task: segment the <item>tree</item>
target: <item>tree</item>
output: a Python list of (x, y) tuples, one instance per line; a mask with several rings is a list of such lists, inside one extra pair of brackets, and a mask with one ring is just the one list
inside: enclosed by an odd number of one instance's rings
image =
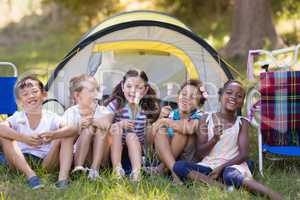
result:
[(283, 40), (279, 37), (275, 29), (272, 19), (272, 12), (270, 2), (269, 0), (235, 0), (234, 9), (233, 23), (229, 41), (227, 44), (220, 52), (225, 57), (229, 58), (237, 56), (245, 56), (250, 49), (254, 49), (263, 48), (265, 44), (269, 44), (273, 48), (278, 48), (284, 46)]
[(102, 1), (88, 0), (83, 1), (81, 0), (42, 0), (46, 3), (53, 3), (53, 2), (66, 8), (72, 12), (74, 14), (78, 16), (82, 16), (87, 18), (87, 22), (91, 24), (89, 25), (92, 26), (91, 21), (100, 13), (104, 15), (104, 16), (108, 16), (118, 11), (119, 7), (119, 0), (100, 0)]

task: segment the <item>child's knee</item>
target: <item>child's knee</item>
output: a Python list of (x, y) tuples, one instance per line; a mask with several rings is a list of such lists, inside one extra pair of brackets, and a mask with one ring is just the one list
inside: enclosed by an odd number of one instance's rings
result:
[(226, 167), (223, 172), (223, 180), (226, 185), (231, 186), (236, 186), (234, 187), (238, 188), (242, 185), (244, 178), (244, 177), (241, 173), (241, 172), (234, 168), (230, 167)]
[(0, 137), (0, 143), (3, 149), (6, 144), (11, 144), (12, 142), (13, 141), (3, 138)]
[(126, 140), (138, 140), (138, 138), (136, 134), (134, 133), (127, 133), (126, 136)]
[(118, 135), (122, 135), (123, 131), (123, 130), (118, 123), (113, 123), (115, 124), (112, 124), (110, 129), (109, 130), (109, 134), (112, 136)]
[(107, 139), (109, 134), (107, 133), (109, 132), (99, 129), (97, 129), (95, 133), (95, 137), (96, 139), (105, 140)]
[(73, 136), (75, 137), (70, 137), (62, 138), (61, 141), (61, 145), (69, 145), (73, 146), (73, 145), (75, 142), (77, 138), (78, 137)]
[(91, 126), (85, 129), (85, 134), (90, 135), (94, 135), (96, 131), (96, 128), (95, 128)]
[(59, 148), (61, 144), (63, 139), (55, 139), (57, 140), (53, 140), (51, 144), (52, 148)]
[(169, 136), (168, 136), (167, 132), (160, 132), (156, 133), (153, 137), (154, 143), (156, 143), (158, 141), (165, 140), (169, 140)]

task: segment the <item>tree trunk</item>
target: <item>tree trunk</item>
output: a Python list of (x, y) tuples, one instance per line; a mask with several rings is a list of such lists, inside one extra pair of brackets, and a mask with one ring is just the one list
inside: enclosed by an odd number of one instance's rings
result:
[(229, 58), (237, 56), (245, 56), (250, 49), (254, 49), (263, 48), (267, 41), (273, 49), (285, 46), (282, 40), (277, 34), (272, 20), (272, 13), (270, 4), (270, 0), (235, 0), (235, 4), (232, 29), (229, 42), (227, 44), (220, 52), (225, 57)]

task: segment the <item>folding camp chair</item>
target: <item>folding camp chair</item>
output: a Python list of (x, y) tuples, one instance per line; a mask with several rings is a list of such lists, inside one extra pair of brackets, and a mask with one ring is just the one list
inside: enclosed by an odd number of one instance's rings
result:
[(13, 63), (7, 62), (0, 62), (0, 66), (7, 66), (11, 67), (14, 71), (14, 76), (9, 77), (5, 77), (1, 76), (0, 79), (0, 115), (12, 115), (17, 109), (17, 107), (14, 95), (14, 86), (16, 82), (18, 74), (17, 68), (16, 67)]
[[(287, 156), (300, 156), (300, 71), (291, 71), (292, 67), (295, 67), (297, 62), (300, 45), (295, 47), (278, 50), (271, 52), (260, 50), (253, 50), (249, 51), (248, 64), (248, 76), (249, 79), (253, 79), (253, 64), (254, 56), (259, 56), (266, 53), (272, 59), (273, 65), (276, 60), (275, 55), (283, 53), (292, 52), (294, 53), (293, 58), (290, 62), (276, 67), (284, 67), (287, 71), (283, 70), (275, 71), (269, 71), (268, 66), (264, 64), (262, 67), (265, 70), (259, 74), (259, 85), (256, 92), (249, 92), (253, 95), (259, 93), (260, 97), (259, 102), (251, 102), (256, 108), (251, 111), (259, 112), (259, 123), (255, 123), (258, 125), (258, 136), (259, 170), (262, 176), (263, 174), (263, 159), (265, 154), (272, 154), (274, 157), (279, 156), (283, 158)], [(251, 99), (253, 97), (247, 97), (247, 99)], [(249, 108), (252, 106), (246, 106)]]

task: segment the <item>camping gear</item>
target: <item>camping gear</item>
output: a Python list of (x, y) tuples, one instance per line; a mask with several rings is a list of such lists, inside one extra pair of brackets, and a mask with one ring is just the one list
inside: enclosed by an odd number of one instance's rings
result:
[(7, 62), (0, 62), (0, 66), (3, 67), (11, 67), (13, 70), (13, 76), (1, 76), (0, 79), (0, 86), (1, 90), (0, 95), (0, 115), (11, 115), (17, 110), (17, 106), (14, 93), (14, 86), (16, 82), (18, 74), (17, 68), (16, 67), (13, 63)]
[[(224, 63), (216, 51), (202, 39), (190, 30), (188, 27), (178, 20), (168, 15), (162, 13), (149, 11), (134, 11), (119, 14), (109, 18), (85, 34), (75, 46), (58, 65), (47, 83), (46, 88), (49, 92), (49, 98), (58, 102), (53, 104), (61, 104), (67, 108), (70, 106), (69, 87), (69, 81), (71, 77), (84, 73), (94, 76), (100, 84), (101, 92), (99, 99), (111, 94), (112, 90), (115, 86), (129, 69), (134, 68), (144, 70), (149, 77), (151, 86), (156, 90), (158, 96), (161, 100), (175, 102), (180, 85), (187, 79), (199, 79), (203, 81), (209, 94), (209, 98), (205, 105), (205, 110), (210, 111), (215, 111), (218, 107), (218, 98), (217, 91), (226, 81), (233, 78), (228, 65)], [(61, 106), (52, 106), (52, 109), (61, 108)]]
[[(271, 160), (277, 160), (279, 156), (283, 157), (288, 156), (300, 156), (300, 80), (300, 71), (293, 71), (299, 69), (298, 56), (300, 44), (298, 46), (276, 50), (270, 52), (265, 50), (250, 50), (248, 60), (248, 76), (249, 80), (254, 80), (254, 57), (266, 55), (268, 56), (262, 61), (258, 61), (262, 70), (259, 74), (259, 84), (253, 88), (248, 94), (247, 99), (247, 105), (248, 111), (251, 117), (252, 124), (257, 125), (258, 135), (259, 171), (263, 176), (263, 157), (267, 154), (272, 156)], [(292, 58), (284, 62), (278, 60), (275, 56), (282, 54), (290, 53), (292, 52)]]

